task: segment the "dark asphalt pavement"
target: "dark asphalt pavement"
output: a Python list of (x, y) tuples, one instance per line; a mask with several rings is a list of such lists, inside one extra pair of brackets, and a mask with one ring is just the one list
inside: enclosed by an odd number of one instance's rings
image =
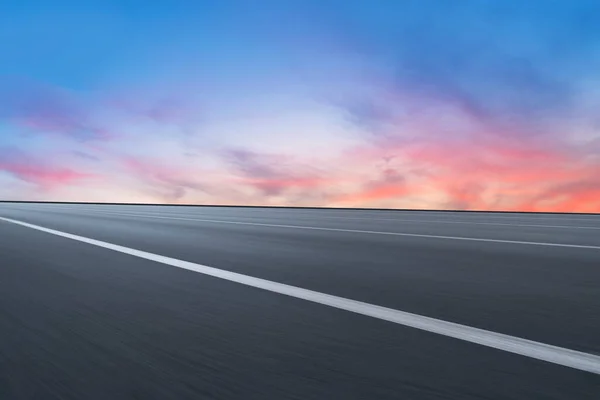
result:
[[(600, 375), (531, 358), (277, 294), (112, 251), (0, 220), (0, 399), (392, 399), (595, 399), (600, 399)], [(45, 204), (2, 203), (0, 216), (123, 246), (308, 289), (600, 356), (600, 216), (580, 215), (464, 213), (380, 211)]]

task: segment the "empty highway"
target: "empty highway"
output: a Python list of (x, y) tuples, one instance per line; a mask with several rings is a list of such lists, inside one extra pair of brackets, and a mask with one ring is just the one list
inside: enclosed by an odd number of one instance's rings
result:
[(413, 400), (600, 399), (600, 215), (583, 215), (258, 208), (26, 203), (0, 203), (0, 399), (147, 400), (190, 399)]

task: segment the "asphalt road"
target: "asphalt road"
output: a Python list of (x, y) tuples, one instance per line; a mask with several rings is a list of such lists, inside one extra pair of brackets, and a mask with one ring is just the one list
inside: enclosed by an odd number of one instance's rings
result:
[[(0, 399), (161, 399), (367, 399), (528, 399), (600, 400), (600, 215), (513, 214), (330, 210), (1, 203), (0, 208)], [(383, 307), (435, 319), (434, 325), (450, 322), (463, 326), (453, 338), (451, 330), (429, 331), (338, 308), (324, 303), (357, 299), (368, 312)], [(543, 361), (528, 353), (474, 343), (469, 333), (472, 327), (509, 336), (499, 342), (520, 338), (547, 346), (558, 355), (555, 361)], [(182, 260), (244, 275), (236, 282), (172, 266)], [(278, 293), (277, 282), (313, 291), (318, 302)], [(559, 361), (565, 348), (587, 358), (588, 371)], [(261, 278), (276, 289), (262, 290), (244, 282), (245, 277)], [(130, 249), (153, 254), (154, 262)], [(101, 245), (82, 242), (91, 239), (102, 241)], [(106, 244), (124, 246), (115, 251)]]

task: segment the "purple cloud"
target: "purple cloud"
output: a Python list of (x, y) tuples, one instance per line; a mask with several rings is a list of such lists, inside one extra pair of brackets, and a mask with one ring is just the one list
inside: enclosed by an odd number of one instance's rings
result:
[(2, 110), (0, 117), (9, 122), (28, 129), (36, 133), (57, 134), (69, 137), (79, 141), (87, 141), (97, 139), (105, 139), (109, 137), (108, 132), (95, 122), (89, 112), (83, 104), (82, 100), (64, 90), (53, 87), (35, 84), (18, 84), (11, 87), (0, 97), (0, 106)]

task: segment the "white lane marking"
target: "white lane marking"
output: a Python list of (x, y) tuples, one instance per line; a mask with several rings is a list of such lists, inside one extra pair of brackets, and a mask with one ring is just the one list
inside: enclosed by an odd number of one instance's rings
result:
[(416, 237), (424, 238), (468, 241), (511, 244), (574, 248), (585, 249), (600, 250), (600, 246), (541, 242), (521, 241), (497, 239), (467, 237), (424, 234), (360, 230), (337, 228), (313, 227), (309, 226), (276, 224), (219, 220), (192, 218), (174, 217), (160, 216), (152, 214), (130, 213), (107, 211), (93, 210), (85, 210), (88, 212), (119, 216), (132, 216), (148, 218), (178, 220), (204, 222), (224, 224), (258, 226), (310, 230), (339, 232), (363, 234), (369, 234), (393, 236)]
[[(552, 228), (559, 229), (567, 229), (600, 230), (600, 227), (560, 225), (535, 224), (527, 223), (513, 223), (470, 221), (446, 221), (425, 219), (379, 218), (340, 216), (330, 216), (310, 215), (308, 216), (321, 219), (344, 220), (361, 220), (376, 221), (399, 222), (435, 223), (442, 224), (465, 224), (480, 225), (503, 226), (526, 227)], [(70, 209), (118, 212), (114, 211), (106, 210), (107, 206), (94, 206), (72, 207), (60, 205), (54, 207), (61, 209)], [(183, 214), (169, 211), (168, 214), (179, 217), (188, 216), (207, 216), (212, 214), (201, 214), (196, 212)], [(259, 212), (253, 211), (248, 214), (256, 214), (254, 215), (238, 215), (237, 218), (263, 218), (259, 214), (271, 214), (268, 212)], [(486, 216), (485, 218), (507, 219), (512, 218), (523, 220), (528, 217), (522, 218), (516, 216), (508, 217), (490, 217)], [(555, 219), (557, 218), (529, 217), (533, 220)], [(159, 211), (149, 210), (142, 210), (142, 212), (157, 213), (165, 214)], [(585, 221), (584, 219), (572, 218), (561, 218), (559, 219)], [(300, 215), (296, 217), (307, 216), (305, 215)], [(50, 209), (53, 205), (48, 205)], [(600, 218), (597, 219), (600, 223)]]
[(126, 247), (7, 218), (0, 217), (0, 220), (77, 241), (148, 260), (184, 269), (276, 293), (332, 307), (410, 327), (528, 357), (600, 375), (600, 356), (595, 355), (476, 328), (358, 301), (241, 274)]

